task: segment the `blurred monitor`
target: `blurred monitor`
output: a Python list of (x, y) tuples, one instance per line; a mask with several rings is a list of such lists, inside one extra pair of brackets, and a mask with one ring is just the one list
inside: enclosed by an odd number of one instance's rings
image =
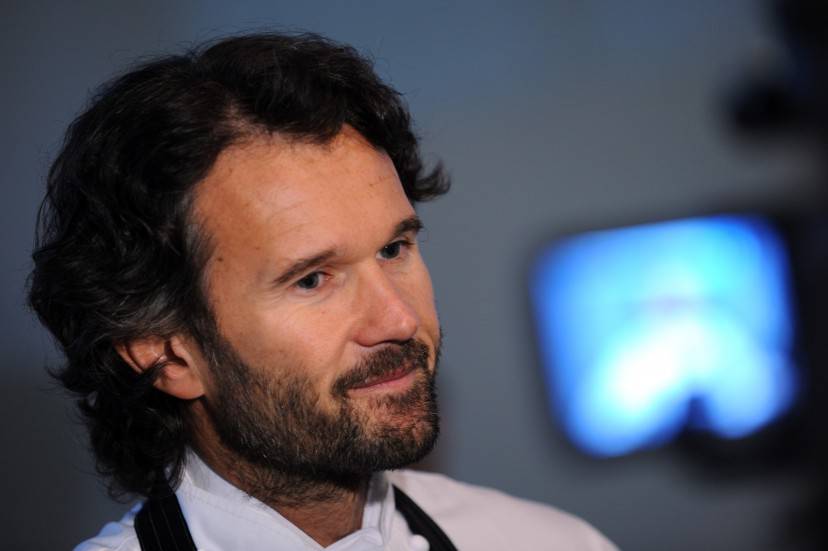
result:
[(686, 428), (707, 431), (726, 439), (745, 438), (773, 421), (790, 407), (796, 394), (797, 378), (791, 356), (794, 326), (789, 284), (789, 270), (784, 243), (769, 220), (760, 216), (717, 215), (584, 233), (556, 241), (539, 254), (531, 274), (530, 291), (536, 317), (540, 354), (554, 415), (574, 444), (585, 452), (600, 456), (616, 456), (663, 444)]

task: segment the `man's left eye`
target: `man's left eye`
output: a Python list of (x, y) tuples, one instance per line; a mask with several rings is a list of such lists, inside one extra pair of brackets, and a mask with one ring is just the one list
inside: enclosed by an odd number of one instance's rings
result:
[(396, 258), (401, 254), (403, 248), (407, 246), (407, 242), (403, 241), (396, 241), (387, 245), (380, 250), (381, 257), (388, 260)]

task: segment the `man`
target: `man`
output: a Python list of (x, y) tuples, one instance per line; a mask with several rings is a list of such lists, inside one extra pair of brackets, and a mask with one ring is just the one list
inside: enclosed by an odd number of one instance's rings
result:
[(434, 384), (441, 339), (429, 276), (417, 246), (421, 224), (412, 205), (445, 193), (449, 183), (440, 168), (425, 172), (405, 106), (354, 50), (316, 36), (263, 34), (228, 39), (205, 48), (144, 64), (110, 83), (72, 125), (51, 171), (41, 219), (30, 293), (31, 304), (62, 346), (68, 361), (58, 377), (78, 398), (101, 473), (110, 478), (112, 492), (143, 495), (149, 499), (77, 549), (157, 550), (440, 549), (612, 549), (612, 545), (585, 523), (550, 508), (433, 475), (399, 469), (427, 455), (438, 433)]

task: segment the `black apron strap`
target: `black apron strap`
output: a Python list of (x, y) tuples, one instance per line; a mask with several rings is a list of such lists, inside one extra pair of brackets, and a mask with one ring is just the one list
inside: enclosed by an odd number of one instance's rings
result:
[(152, 496), (146, 501), (136, 516), (134, 524), (139, 543), (142, 551), (197, 551), (176, 496), (171, 489), (167, 488), (161, 494)]
[[(140, 546), (142, 551), (197, 551), (175, 494), (168, 487), (163, 493), (149, 497), (136, 515), (134, 524)], [(435, 522), (408, 496), (394, 485), (395, 507), (402, 515), (406, 521), (410, 531), (423, 537), (429, 542), (429, 551), (458, 551), (449, 538)]]
[(396, 510), (400, 512), (407, 522), (410, 531), (414, 534), (418, 534), (425, 538), (429, 543), (429, 551), (457, 551), (456, 548), (445, 533), (433, 520), (430, 516), (426, 513), (406, 494), (396, 486), (393, 486)]

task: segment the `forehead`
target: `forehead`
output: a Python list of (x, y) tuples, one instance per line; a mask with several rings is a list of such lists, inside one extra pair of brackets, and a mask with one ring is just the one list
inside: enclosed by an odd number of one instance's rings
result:
[(210, 239), (214, 256), (225, 257), (252, 250), (278, 256), (300, 257), (322, 247), (343, 247), (355, 245), (373, 235), (383, 233), (414, 212), (405, 195), (392, 162), (385, 153), (375, 148), (353, 129), (347, 127), (330, 142), (321, 145), (292, 141), (276, 136), (258, 138), (227, 149), (220, 154), (209, 174), (196, 188), (194, 206), (195, 216)]

